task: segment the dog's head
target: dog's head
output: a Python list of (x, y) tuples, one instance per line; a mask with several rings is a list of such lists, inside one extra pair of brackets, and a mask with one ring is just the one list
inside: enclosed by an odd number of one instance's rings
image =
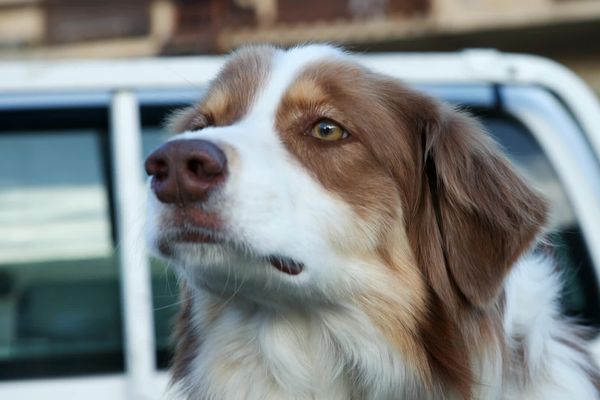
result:
[(170, 125), (176, 134), (145, 161), (150, 178), (148, 236), (151, 248), (177, 268), (189, 288), (213, 293), (227, 302), (234, 298), (268, 307), (314, 309), (315, 304), (360, 308), (425, 378), (436, 374), (468, 394), (469, 359), (464, 354), (465, 342), (482, 333), (480, 324), (469, 333), (460, 312), (469, 310), (478, 315), (497, 300), (505, 277), (514, 261), (530, 246), (545, 220), (546, 203), (518, 176), (475, 120), (397, 81), (362, 68), (347, 54), (331, 46), (313, 45), (284, 50), (267, 47), (251, 47), (236, 52), (210, 86), (200, 104), (177, 114)]
[(523, 182), (473, 119), (390, 78), (372, 72), (355, 63), (350, 55), (330, 46), (312, 45), (285, 50), (268, 47), (252, 47), (237, 51), (211, 84), (200, 104), (176, 115), (171, 125), (177, 135), (153, 153), (145, 164), (151, 179), (148, 230), (150, 246), (178, 267), (189, 285), (227, 296), (235, 295), (268, 305), (300, 307), (315, 302), (338, 303), (354, 299), (393, 304), (405, 309), (407, 321), (424, 305), (429, 291), (445, 301), (483, 308), (496, 298), (510, 266), (530, 244), (544, 222), (546, 208), (542, 199)]

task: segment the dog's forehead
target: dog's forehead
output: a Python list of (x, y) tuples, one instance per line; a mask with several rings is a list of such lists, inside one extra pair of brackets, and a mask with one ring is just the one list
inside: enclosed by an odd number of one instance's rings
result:
[(257, 98), (256, 101), (249, 114), (266, 115), (275, 115), (277, 108), (286, 92), (298, 76), (310, 65), (323, 60), (340, 59), (344, 58), (345, 54), (340, 50), (334, 47), (327, 45), (310, 45), (277, 52), (272, 60), (271, 71), (263, 89)]
[(268, 46), (254, 46), (243, 48), (235, 52), (212, 83), (202, 104), (201, 111), (212, 118), (216, 125), (230, 125), (241, 120), (259, 116), (266, 117), (274, 115), (278, 105), (288, 88), (294, 81), (309, 65), (322, 60), (341, 59), (347, 57), (344, 52), (332, 46), (326, 45), (309, 45), (283, 50)]
[(211, 120), (211, 124), (222, 126), (230, 125), (242, 119), (247, 113), (270, 75), (273, 59), (277, 51), (274, 47), (267, 46), (253, 46), (238, 50), (232, 56), (212, 82), (200, 106), (200, 112)]

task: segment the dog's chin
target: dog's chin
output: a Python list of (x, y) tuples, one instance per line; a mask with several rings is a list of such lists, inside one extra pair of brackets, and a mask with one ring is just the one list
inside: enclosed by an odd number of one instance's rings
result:
[(209, 271), (213, 273), (220, 270), (225, 271), (229, 275), (260, 278), (265, 277), (272, 280), (278, 277), (285, 279), (292, 279), (305, 271), (305, 264), (284, 255), (274, 253), (263, 255), (257, 254), (246, 246), (208, 231), (196, 230), (167, 234), (154, 241), (153, 249), (155, 254), (164, 259), (171, 264), (187, 270), (195, 270), (194, 274), (200, 274), (204, 271)]
[(251, 265), (259, 264), (270, 273), (275, 272), (289, 277), (293, 277), (301, 274), (305, 268), (303, 263), (279, 252), (253, 251), (252, 246), (239, 240), (224, 228), (222, 217), (218, 212), (210, 211), (193, 206), (179, 207), (166, 207), (155, 205), (161, 207), (160, 216), (147, 232), (147, 239), (154, 254), (174, 264), (188, 268), (225, 267), (229, 270), (249, 269)]
[(169, 244), (169, 257), (163, 256), (189, 286), (215, 295), (231, 301), (235, 299), (267, 306), (283, 307), (293, 305), (304, 299), (305, 287), (309, 280), (303, 265), (286, 257), (276, 256), (264, 257), (254, 255), (235, 246), (225, 243), (201, 243), (179, 242)]

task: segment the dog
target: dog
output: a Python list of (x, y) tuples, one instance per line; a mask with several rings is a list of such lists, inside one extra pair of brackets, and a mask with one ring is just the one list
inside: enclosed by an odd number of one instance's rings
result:
[(268, 46), (252, 46), (236, 51), (210, 85), (199, 104), (176, 114), (169, 125), (175, 135), (147, 158), (145, 168), (150, 175), (147, 232), (150, 249), (174, 267), (180, 279), (182, 307), (175, 334), (177, 344), (172, 369), (173, 389), (189, 400), (270, 399), (377, 400), (416, 399), (599, 399), (600, 378), (580, 329), (561, 315), (558, 304), (560, 281), (554, 262), (535, 248), (544, 231), (548, 206), (543, 198), (523, 180), (473, 118), (394, 79), (375, 73), (360, 65), (350, 54), (330, 45), (311, 44), (285, 50)]

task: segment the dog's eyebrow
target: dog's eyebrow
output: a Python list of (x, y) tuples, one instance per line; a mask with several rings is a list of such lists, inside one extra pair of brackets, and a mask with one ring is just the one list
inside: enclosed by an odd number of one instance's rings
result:
[(198, 109), (200, 113), (210, 116), (214, 125), (230, 125), (240, 120), (246, 115), (260, 90), (265, 85), (271, 71), (273, 58), (277, 50), (270, 46), (251, 46), (235, 52), (222, 70), (212, 83)]

